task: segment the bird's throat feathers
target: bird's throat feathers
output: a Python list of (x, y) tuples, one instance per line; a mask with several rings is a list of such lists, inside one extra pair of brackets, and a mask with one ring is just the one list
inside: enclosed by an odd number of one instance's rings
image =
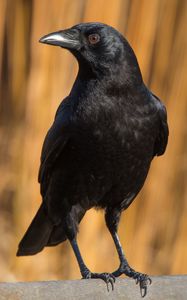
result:
[[(126, 61), (122, 63), (120, 68), (115, 68), (105, 73), (98, 73), (94, 75), (85, 77), (80, 68), (77, 77), (73, 86), (70, 94), (71, 98), (75, 99), (76, 98), (78, 102), (82, 99), (85, 99), (84, 95), (89, 94), (91, 99), (92, 97), (97, 103), (97, 97), (99, 102), (101, 102), (104, 100), (100, 95), (103, 93), (110, 98), (111, 97), (115, 96), (115, 99), (122, 98), (126, 98), (128, 94), (131, 94), (135, 86), (137, 90), (138, 87), (144, 86), (141, 74), (141, 72), (139, 72), (139, 68), (138, 63), (133, 69), (127, 65)], [(131, 74), (129, 77), (129, 72)]]
[(130, 53), (125, 53), (126, 58), (124, 55), (119, 55), (118, 61), (115, 59), (109, 63), (102, 60), (95, 63), (95, 64), (82, 60), (83, 59), (78, 60), (79, 66), (78, 76), (77, 77), (83, 81), (90, 81), (109, 82), (113, 81), (120, 82), (120, 85), (124, 85), (128, 88), (129, 87), (136, 86), (142, 84), (143, 79), (141, 73), (138, 63), (137, 59), (132, 49), (131, 49)]

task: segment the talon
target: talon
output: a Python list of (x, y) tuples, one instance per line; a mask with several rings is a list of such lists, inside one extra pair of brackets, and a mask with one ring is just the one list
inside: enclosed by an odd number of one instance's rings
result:
[(109, 291), (109, 284), (110, 283), (106, 282), (107, 288), (108, 293)]
[(111, 285), (112, 289), (113, 291), (114, 289), (114, 282), (113, 278), (110, 278), (109, 281)]
[(117, 271), (116, 271), (112, 273), (116, 276), (120, 276), (121, 274), (125, 274), (125, 275), (130, 277), (134, 279), (136, 284), (139, 284), (140, 288), (140, 293), (142, 297), (145, 297), (147, 293), (147, 285), (152, 283), (152, 281), (150, 277), (148, 277), (148, 275), (137, 272), (131, 268), (127, 265), (128, 266), (122, 265), (121, 265)]
[(152, 284), (152, 280), (149, 276), (147, 279), (149, 282), (149, 284)]
[(140, 276), (139, 280), (140, 286), (140, 292), (142, 297), (145, 297), (147, 293), (147, 284), (151, 284), (152, 282), (152, 280), (146, 275), (144, 275), (142, 279)]
[(113, 274), (109, 274), (109, 278), (115, 282), (116, 280), (115, 276)]
[(106, 274), (105, 276), (106, 277), (102, 279), (107, 283), (107, 287), (108, 293), (110, 289), (109, 288), (109, 284), (111, 284), (112, 290), (114, 290), (114, 286), (115, 278), (114, 276), (110, 274)]
[(146, 296), (147, 292), (147, 286), (143, 287), (143, 289), (140, 285), (140, 293), (142, 298)]
[(90, 278), (94, 278), (97, 279), (95, 278), (102, 279), (106, 284), (107, 286), (107, 290), (109, 293), (110, 289), (109, 285), (111, 284), (111, 287), (113, 291), (114, 289), (115, 276), (109, 273), (90, 273)]

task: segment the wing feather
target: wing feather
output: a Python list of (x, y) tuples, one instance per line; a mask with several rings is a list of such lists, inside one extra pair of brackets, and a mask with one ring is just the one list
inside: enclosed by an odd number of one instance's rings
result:
[(164, 154), (168, 142), (169, 130), (167, 122), (167, 112), (165, 107), (158, 97), (153, 94), (152, 94), (155, 100), (156, 100), (156, 104), (158, 108), (159, 124), (159, 130), (157, 138), (155, 142), (154, 151), (154, 157), (155, 155), (159, 156)]
[(66, 98), (60, 105), (57, 111), (53, 125), (52, 125), (47, 134), (42, 148), (40, 169), (39, 167), (39, 169), (38, 180), (41, 185), (41, 192), (42, 196), (44, 196), (46, 192), (53, 168), (58, 159), (60, 155), (62, 155), (63, 150), (67, 143), (69, 138), (69, 133), (67, 129), (70, 115), (70, 106)]

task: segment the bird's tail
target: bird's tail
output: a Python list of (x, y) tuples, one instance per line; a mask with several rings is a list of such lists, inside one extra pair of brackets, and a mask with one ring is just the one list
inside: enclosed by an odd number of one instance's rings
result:
[(46, 213), (43, 205), (42, 203), (30, 225), (25, 234), (20, 242), (18, 247), (17, 256), (20, 256), (33, 255), (41, 251), (47, 244), (49, 240), (51, 234), (53, 230), (54, 224), (51, 222)]
[[(61, 221), (59, 225), (54, 225), (47, 215), (47, 214), (42, 203), (41, 205), (25, 234), (20, 242), (18, 247), (17, 256), (33, 255), (43, 250), (44, 246), (54, 246), (66, 240), (67, 238), (63, 228), (63, 224)], [(77, 205), (72, 208), (71, 214), (72, 212), (72, 217), (76, 224), (77, 227), (83, 217), (85, 213), (85, 209), (84, 209), (79, 205)]]
[[(64, 230), (62, 222), (59, 224), (54, 226), (49, 238), (49, 239), (46, 246), (54, 246), (66, 240), (67, 238), (65, 233)], [(71, 215), (72, 219), (74, 222), (75, 228), (76, 226), (78, 231), (78, 225), (81, 221), (85, 213), (85, 210), (81, 205), (77, 204), (78, 205), (74, 205), (71, 210)]]

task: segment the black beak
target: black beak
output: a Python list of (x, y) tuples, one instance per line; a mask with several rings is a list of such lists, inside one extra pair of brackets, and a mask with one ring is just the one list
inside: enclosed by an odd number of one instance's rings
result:
[(73, 29), (66, 29), (68, 30), (64, 30), (56, 32), (51, 33), (42, 37), (39, 41), (39, 42), (57, 46), (71, 50), (72, 49), (79, 50), (81, 46), (80, 43), (79, 37), (79, 33), (77, 30)]

